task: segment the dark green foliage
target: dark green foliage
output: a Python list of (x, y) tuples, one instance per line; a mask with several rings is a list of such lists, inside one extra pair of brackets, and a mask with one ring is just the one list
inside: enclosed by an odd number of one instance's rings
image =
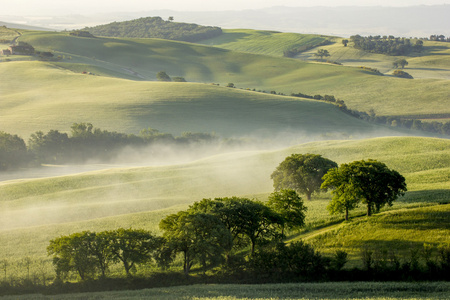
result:
[(343, 38), (342, 43), (344, 46), (345, 47), (347, 47), (349, 41), (347, 40), (349, 39), (344, 39)]
[(284, 51), (283, 54), (284, 57), (294, 57), (298, 54), (309, 50), (317, 47), (331, 44), (332, 43), (328, 40), (326, 39), (322, 41), (317, 43), (317, 42), (313, 44), (303, 45), (299, 47), (289, 49)]
[(282, 189), (292, 189), (302, 194), (306, 194), (307, 200), (311, 200), (311, 195), (315, 192), (320, 192), (322, 182), (322, 178), (329, 170), (338, 166), (335, 162), (316, 154), (293, 154), (286, 158), (276, 169), (271, 176), (274, 182), (273, 187), (278, 191)]
[(319, 49), (314, 55), (318, 57), (320, 57), (320, 58), (322, 61), (324, 57), (326, 57), (330, 56), (330, 54), (328, 50), (324, 49)]
[[(162, 144), (177, 147), (182, 147), (187, 145), (198, 144), (204, 145), (221, 142), (219, 138), (212, 134), (187, 132), (178, 137), (172, 135), (167, 133), (162, 133), (155, 129), (149, 128), (141, 130), (139, 135), (128, 134), (108, 131), (96, 128), (90, 123), (74, 123), (71, 128), (71, 134), (62, 133), (57, 130), (50, 130), (46, 135), (42, 131), (38, 131), (31, 135), (28, 148), (30, 153), (38, 163), (78, 163), (90, 160), (106, 161), (110, 161), (116, 158), (125, 148), (130, 147), (139, 150), (149, 146)], [(3, 145), (11, 149), (11, 153), (18, 156), (21, 152), (10, 142)], [(27, 160), (22, 157), (21, 162), (25, 163)], [(0, 133), (0, 142), (4, 136)], [(9, 161), (15, 161), (10, 158)]]
[(283, 219), (282, 228), (282, 235), (284, 235), (284, 229), (287, 228), (291, 229), (296, 228), (304, 227), (307, 207), (305, 207), (302, 199), (298, 195), (296, 191), (287, 189), (283, 189), (278, 192), (272, 193), (269, 197), (267, 205), (280, 215)]
[(377, 212), (386, 205), (392, 206), (393, 201), (405, 193), (407, 189), (404, 177), (395, 170), (391, 170), (383, 163), (370, 159), (367, 161), (363, 160), (341, 165), (339, 168), (330, 170), (323, 178), (322, 188), (332, 188), (333, 199), (328, 208), (332, 213), (336, 213), (346, 211), (346, 219), (348, 219), (348, 210), (355, 208), (360, 203), (367, 204), (367, 215), (370, 216), (373, 212)]
[(104, 234), (109, 242), (109, 250), (113, 261), (120, 261), (123, 265), (127, 276), (131, 276), (130, 271), (135, 265), (145, 263), (150, 261), (154, 258), (154, 254), (161, 246), (163, 242), (162, 238), (153, 236), (150, 232), (143, 230), (137, 230), (120, 228), (113, 231), (109, 231)]
[(310, 246), (302, 241), (298, 241), (287, 245), (283, 243), (279, 243), (273, 246), (266, 247), (256, 252), (249, 262), (250, 268), (255, 275), (259, 277), (274, 277), (278, 279), (293, 279), (308, 280), (319, 279), (325, 275), (325, 271), (329, 264), (329, 261), (323, 257)]
[(231, 235), (233, 243), (233, 247), (238, 249), (246, 246), (250, 240), (251, 248), (251, 253), (254, 253), (257, 244), (264, 244), (280, 237), (278, 232), (280, 227), (283, 223), (282, 217), (274, 211), (260, 202), (244, 198), (232, 197), (230, 198), (203, 199), (202, 201), (194, 203), (188, 211), (207, 213), (217, 216), (223, 223), (229, 231)]
[(399, 66), (403, 69), (407, 64), (408, 66), (408, 61), (407, 63), (406, 59), (398, 59), (393, 62), (393, 66), (394, 68), (398, 68)]
[(86, 28), (84, 29), (97, 36), (119, 37), (136, 38), (157, 38), (190, 42), (194, 42), (205, 39), (213, 38), (222, 34), (221, 28), (209, 26), (202, 26), (195, 24), (172, 22), (172, 20), (166, 21), (159, 17), (149, 17), (121, 22), (114, 22), (109, 24)]
[(73, 36), (84, 37), (90, 38), (94, 38), (96, 37), (89, 32), (90, 31), (80, 30), (74, 30), (69, 33), (69, 35)]
[(368, 52), (384, 54), (397, 56), (400, 55), (407, 55), (412, 52), (421, 52), (423, 45), (423, 41), (422, 43), (418, 42), (414, 45), (412, 44), (410, 39), (387, 36), (382, 37), (380, 36), (372, 36), (364, 37), (359, 35), (355, 35), (350, 37), (354, 44), (354, 48), (363, 50)]
[(27, 152), (27, 148), (24, 141), (19, 137), (17, 135), (13, 135), (0, 131), (0, 171), (18, 168), (22, 166), (26, 166), (30, 160)]
[(158, 81), (160, 81), (171, 82), (172, 80), (170, 76), (165, 72), (163, 71), (159, 71), (161, 72), (158, 72), (156, 76)]
[(101, 277), (105, 277), (110, 263), (119, 261), (123, 264), (127, 276), (130, 276), (130, 271), (135, 265), (149, 262), (153, 259), (160, 258), (156, 254), (163, 244), (163, 238), (153, 236), (149, 231), (118, 228), (120, 229), (110, 231), (106, 231), (98, 233), (87, 231), (76, 233), (66, 236), (62, 236), (51, 241), (47, 249), (49, 255), (53, 256), (53, 261), (58, 279), (64, 279), (70, 271), (78, 274), (82, 280), (93, 278), (99, 272)]
[(186, 82), (186, 79), (183, 77), (176, 76), (171, 79), (175, 82)]
[(331, 259), (330, 261), (330, 265), (331, 269), (338, 271), (339, 271), (344, 267), (348, 260), (348, 253), (344, 251), (340, 250), (337, 250), (334, 255)]
[(219, 218), (211, 214), (182, 211), (176, 214), (169, 215), (160, 222), (160, 229), (164, 232), (164, 236), (168, 242), (168, 247), (174, 252), (182, 252), (184, 257), (183, 268), (185, 275), (189, 275), (190, 270), (195, 262), (199, 262), (206, 272), (207, 264), (216, 262), (221, 259), (222, 254), (231, 249), (232, 243), (231, 234)]
[(400, 70), (395, 70), (393, 73), (394, 76), (396, 77), (409, 79), (413, 79), (413, 76), (412, 76), (408, 73), (404, 71)]

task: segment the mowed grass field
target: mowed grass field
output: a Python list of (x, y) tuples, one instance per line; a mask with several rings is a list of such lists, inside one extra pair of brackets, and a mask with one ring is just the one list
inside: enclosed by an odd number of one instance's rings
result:
[(345, 135), (364, 135), (375, 136), (396, 134), (393, 130), (366, 123), (341, 112), (336, 106), (316, 101), (274, 95), (197, 83), (178, 83), (135, 81), (109, 77), (78, 74), (44, 62), (9, 62), (0, 65), (4, 75), (9, 74), (0, 84), (2, 92), (0, 104), (0, 130), (19, 135), (26, 140), (31, 133), (40, 130), (46, 132), (51, 129), (70, 132), (70, 127), (73, 123), (90, 122), (95, 126), (103, 129), (136, 134), (142, 129), (150, 127), (166, 132), (178, 135), (185, 131), (215, 133), (225, 137), (263, 136), (270, 139), (278, 135), (311, 136), (331, 134), (338, 132)]
[(224, 29), (223, 34), (217, 37), (197, 42), (200, 44), (211, 46), (215, 46), (221, 48), (241, 52), (246, 52), (256, 54), (261, 54), (282, 57), (285, 50), (290, 50), (304, 46), (314, 46), (318, 45), (326, 40), (331, 38), (326, 36), (306, 34), (291, 33), (272, 31), (241, 29)]
[[(184, 209), (189, 205), (204, 198), (235, 196), (243, 196), (264, 201), (273, 190), (270, 174), (285, 157), (293, 153), (317, 153), (341, 163), (362, 159), (378, 159), (405, 176), (408, 186), (408, 194), (396, 201), (391, 210), (433, 205), (442, 202), (448, 202), (450, 195), (450, 140), (425, 138), (387, 137), (355, 141), (329, 141), (308, 143), (276, 151), (248, 151), (219, 155), (186, 164), (154, 167), (113, 169), (52, 178), (30, 180), (6, 181), (0, 184), (1, 211), (0, 258), (18, 259), (29, 256), (37, 260), (46, 258), (46, 248), (49, 240), (58, 236), (84, 230), (98, 231), (122, 227), (144, 228), (158, 233), (158, 223), (165, 215)], [(310, 229), (343, 220), (343, 216), (329, 216), (326, 207), (330, 198), (330, 194), (323, 194), (308, 203), (307, 224)], [(433, 237), (424, 235), (424, 243)]]
[[(232, 82), (239, 88), (281, 92), (285, 94), (297, 93), (331, 95), (343, 100), (352, 109), (367, 111), (373, 109), (377, 115), (414, 115), (450, 113), (448, 106), (450, 83), (449, 79), (435, 78), (422, 78), (411, 80), (396, 78), (389, 76), (378, 76), (354, 67), (307, 62), (299, 60), (273, 56), (240, 52), (214, 47), (156, 39), (141, 39), (83, 38), (70, 36), (66, 33), (24, 32), (20, 39), (30, 43), (42, 51), (54, 51), (56, 56), (61, 56), (61, 60), (50, 64), (78, 73), (85, 71), (101, 75), (140, 80), (155, 80), (157, 72), (162, 70), (173, 76), (183, 76), (189, 81), (208, 83), (214, 82), (223, 85)], [(8, 77), (21, 76), (21, 68), (6, 68), (8, 63), (0, 63), (3, 74), (9, 74), (1, 84), (10, 85)], [(437, 65), (446, 60), (446, 55), (435, 56), (431, 60)], [(24, 91), (29, 89), (24, 85)]]

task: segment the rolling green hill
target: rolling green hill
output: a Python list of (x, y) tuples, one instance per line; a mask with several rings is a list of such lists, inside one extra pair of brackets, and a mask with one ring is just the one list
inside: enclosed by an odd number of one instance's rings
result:
[(10, 75), (0, 84), (2, 91), (2, 100), (0, 104), (1, 130), (20, 135), (26, 140), (34, 131), (56, 129), (67, 131), (73, 123), (90, 122), (103, 129), (129, 133), (138, 133), (141, 129), (152, 127), (164, 132), (179, 134), (184, 131), (199, 132), (214, 132), (225, 137), (258, 135), (268, 139), (281, 135), (291, 135), (295, 137), (303, 137), (323, 135), (332, 135), (338, 132), (340, 136), (398, 134), (391, 130), (366, 123), (343, 113), (332, 105), (320, 102), (260, 93), (197, 83), (178, 83), (135, 81), (99, 76), (77, 74), (55, 65), (42, 62), (8, 62), (0, 65), (2, 71)]
[[(410, 56), (392, 56), (367, 52), (353, 48), (351, 41), (346, 48), (341, 42), (342, 39), (337, 39), (336, 43), (320, 47), (320, 49), (325, 49), (329, 51), (330, 55), (327, 59), (339, 62), (346, 66), (353, 66), (357, 67), (362, 66), (376, 68), (385, 74), (390, 74), (394, 71), (392, 63), (400, 58), (405, 58), (409, 63), (404, 70), (417, 79), (428, 79), (432, 78), (450, 80), (450, 43), (430, 41), (424, 41), (424, 51), (420, 53), (415, 53)], [(313, 54), (317, 52), (317, 48), (300, 54), (296, 57), (304, 60), (313, 61), (317, 59)]]
[[(63, 33), (27, 32), (19, 39), (30, 43), (41, 51), (54, 51), (57, 56), (61, 56), (61, 61), (52, 64), (77, 72), (87, 71), (103, 75), (138, 79), (155, 79), (158, 71), (165, 70), (169, 75), (185, 77), (188, 81), (203, 82), (216, 82), (222, 85), (233, 82), (237, 87), (280, 92), (287, 94), (300, 92), (311, 95), (318, 94), (329, 94), (345, 101), (350, 108), (366, 111), (373, 109), (377, 115), (426, 115), (450, 113), (447, 103), (450, 81), (443, 79), (420, 79), (408, 80), (386, 76), (378, 76), (357, 68), (317, 63), (307, 63), (300, 60), (238, 52), (217, 48), (172, 41), (152, 39), (135, 39), (89, 38), (73, 37)], [(1, 69), (6, 64), (0, 64)], [(9, 84), (7, 80), (3, 84)]]
[[(354, 141), (329, 141), (308, 143), (277, 151), (241, 152), (219, 155), (186, 164), (154, 167), (113, 169), (45, 179), (6, 181), (0, 184), (1, 211), (0, 216), (0, 257), (45, 257), (45, 248), (49, 239), (64, 234), (85, 230), (101, 230), (120, 227), (144, 228), (156, 231), (159, 220), (166, 214), (182, 209), (195, 201), (210, 197), (245, 196), (265, 200), (273, 189), (270, 175), (278, 164), (287, 156), (293, 153), (317, 153), (341, 163), (370, 158), (382, 161), (405, 176), (408, 186), (407, 195), (396, 202), (392, 209), (415, 207), (448, 201), (450, 194), (450, 141), (441, 139), (389, 137)], [(341, 220), (344, 216), (329, 216), (325, 208), (330, 198), (329, 194), (325, 194), (308, 203), (307, 222), (311, 228)]]
[(242, 29), (225, 29), (220, 36), (198, 42), (200, 44), (207, 45), (240, 52), (246, 52), (256, 54), (262, 54), (282, 57), (285, 51), (301, 47), (302, 46), (309, 46), (314, 47), (331, 38), (329, 37), (316, 35), (292, 33), (288, 33), (273, 31), (254, 30)]

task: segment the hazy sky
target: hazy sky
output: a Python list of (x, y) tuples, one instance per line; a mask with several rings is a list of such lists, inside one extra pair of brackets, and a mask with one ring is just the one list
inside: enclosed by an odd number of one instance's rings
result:
[(289, 6), (293, 7), (304, 6), (345, 6), (349, 5), (362, 6), (400, 6), (450, 4), (450, 0), (128, 0), (124, 1), (104, 0), (10, 0), (3, 3), (0, 11), (0, 15), (50, 15), (61, 14), (65, 15), (70, 14), (92, 14), (104, 12), (131, 12), (164, 9), (176, 10), (203, 11), (255, 9), (276, 6)]

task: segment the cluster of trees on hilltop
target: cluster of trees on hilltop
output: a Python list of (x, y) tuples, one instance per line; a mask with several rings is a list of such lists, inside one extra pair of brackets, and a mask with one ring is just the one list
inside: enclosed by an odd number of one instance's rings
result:
[(182, 41), (190, 42), (194, 42), (205, 39), (213, 38), (222, 34), (222, 29), (219, 27), (207, 26), (203, 26), (195, 24), (174, 22), (170, 21), (165, 21), (160, 17), (148, 17), (122, 22), (114, 22), (109, 24), (92, 27), (88, 27), (83, 29), (97, 36), (119, 37), (138, 38), (157, 38)]
[(364, 37), (359, 35), (355, 35), (350, 37), (351, 40), (354, 44), (354, 48), (363, 50), (368, 52), (384, 54), (397, 56), (402, 55), (407, 55), (413, 52), (418, 52), (422, 51), (423, 47), (423, 40), (416, 40), (414, 44), (412, 43), (410, 39), (404, 38), (395, 37), (391, 35), (389, 36), (372, 36)]
[(180, 136), (175, 137), (171, 134), (161, 132), (155, 129), (149, 128), (141, 130), (139, 135), (129, 134), (95, 128), (91, 123), (73, 123), (70, 134), (64, 133), (57, 130), (50, 130), (46, 133), (38, 131), (29, 136), (28, 147), (21, 137), (0, 131), (0, 171), (44, 163), (83, 163), (91, 160), (105, 162), (113, 160), (127, 147), (138, 150), (154, 145), (162, 145), (175, 147), (179, 146), (186, 150), (186, 146), (220, 145), (240, 142), (236, 140), (224, 140), (212, 134), (185, 132)]
[(429, 38), (430, 41), (437, 41), (446, 42), (450, 42), (450, 37), (447, 37), (447, 38), (443, 35), (435, 34), (437, 35), (431, 35)]

